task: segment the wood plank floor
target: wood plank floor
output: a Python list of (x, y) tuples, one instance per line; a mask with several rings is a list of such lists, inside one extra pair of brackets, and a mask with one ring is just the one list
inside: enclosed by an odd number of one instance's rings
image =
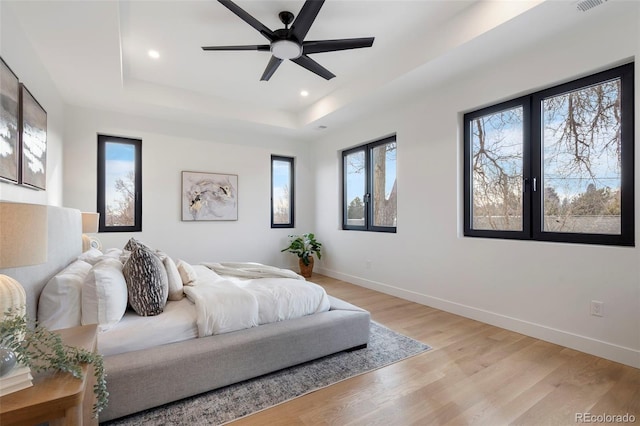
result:
[[(325, 288), (328, 293), (368, 310), (374, 320), (394, 330), (430, 345), (434, 350), (342, 382), (236, 421), (233, 425), (444, 425), (575, 425), (577, 413), (635, 416), (635, 424), (640, 425), (640, 370), (553, 344), (320, 275), (314, 275), (312, 280)], [(614, 424), (616, 419), (610, 418), (608, 424)]]

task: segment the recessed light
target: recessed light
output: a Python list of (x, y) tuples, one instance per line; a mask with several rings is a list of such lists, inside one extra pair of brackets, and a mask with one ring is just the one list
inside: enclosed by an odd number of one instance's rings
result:
[(306, 97), (309, 95), (309, 92), (305, 90), (302, 90), (300, 93), (301, 96)]
[(149, 50), (148, 53), (149, 57), (150, 57), (154, 59), (158, 59), (160, 56), (159, 52), (155, 50)]

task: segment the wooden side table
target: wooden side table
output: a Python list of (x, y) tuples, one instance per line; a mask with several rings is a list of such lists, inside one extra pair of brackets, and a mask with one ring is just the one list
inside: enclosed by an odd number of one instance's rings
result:
[[(4, 426), (17, 425), (34, 425), (48, 421), (50, 425), (64, 425), (68, 426), (97, 425), (99, 420), (93, 417), (93, 405), (95, 401), (95, 395), (93, 391), (95, 379), (91, 365), (84, 365), (82, 369), (84, 380), (77, 379), (67, 373), (55, 372), (40, 374), (36, 376), (32, 387), (0, 397), (0, 424)], [(95, 352), (97, 345), (97, 325), (87, 325), (55, 331), (60, 334), (65, 344), (78, 347)]]

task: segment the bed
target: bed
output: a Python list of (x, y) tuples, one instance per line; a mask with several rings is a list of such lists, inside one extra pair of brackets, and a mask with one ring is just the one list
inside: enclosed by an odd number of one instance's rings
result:
[[(368, 312), (336, 298), (326, 295), (314, 312), (290, 319), (277, 317), (275, 322), (262, 323), (262, 313), (255, 314), (258, 324), (239, 329), (225, 329), (227, 316), (223, 316), (224, 323), (212, 326), (214, 334), (206, 336), (201, 335), (205, 327), (199, 324), (193, 297), (183, 297), (167, 301), (161, 315), (141, 316), (132, 311), (130, 302), (121, 320), (109, 322), (109, 316), (99, 309), (100, 321), (106, 321), (98, 338), (99, 351), (105, 355), (109, 405), (100, 415), (101, 422), (113, 419), (255, 377), (338, 352), (365, 347), (368, 342), (370, 317)], [(81, 215), (79, 210), (48, 206), (48, 262), (42, 265), (0, 270), (1, 274), (9, 275), (19, 281), (25, 288), (27, 295), (27, 312), (31, 318), (38, 318), (38, 301), (47, 298), (49, 283), (58, 279), (81, 257)], [(228, 276), (223, 274), (208, 275), (212, 269), (201, 265), (189, 265), (200, 279), (203, 274), (214, 280), (212, 285), (222, 283), (218, 279), (230, 280), (241, 286), (252, 279)], [(63, 293), (62, 300), (71, 305), (79, 303), (72, 295)], [(277, 303), (284, 298), (281, 292), (273, 299)], [(50, 327), (65, 326), (62, 321)]]

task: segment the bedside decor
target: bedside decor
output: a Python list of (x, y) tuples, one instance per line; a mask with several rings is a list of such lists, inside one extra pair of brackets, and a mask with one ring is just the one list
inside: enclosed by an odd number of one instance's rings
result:
[(321, 248), (322, 244), (315, 239), (315, 235), (312, 233), (307, 233), (300, 236), (298, 235), (288, 235), (291, 238), (289, 246), (281, 250), (281, 252), (287, 251), (297, 255), (299, 258), (299, 262), (300, 272), (303, 277), (307, 278), (311, 278), (314, 262), (313, 254), (316, 253), (319, 259), (321, 259)]
[(19, 183), (18, 165), (19, 163), (19, 136), (18, 128), (19, 106), (19, 97), (20, 89), (18, 77), (12, 71), (4, 61), (0, 57), (0, 99), (3, 99), (0, 103), (0, 180), (4, 180), (14, 183)]
[[(0, 379), (12, 370), (16, 363), (16, 358), (15, 353), (11, 350), (3, 346), (0, 346)], [(0, 386), (0, 392), (2, 389)]]
[(26, 312), (26, 294), (24, 288), (14, 279), (5, 275), (0, 275), (0, 320), (3, 316), (3, 313), (10, 309), (16, 310), (19, 315), (24, 315)]
[[(31, 374), (31, 369), (25, 365), (17, 368), (12, 368), (16, 364), (16, 360), (14, 352), (7, 349), (0, 349), (0, 352), (5, 351), (13, 356), (12, 365), (7, 375), (0, 376), (0, 397), (28, 388), (33, 386), (33, 377)], [(0, 362), (2, 362), (1, 358)]]
[(21, 83), (20, 98), (20, 144), (22, 149), (21, 170), (21, 183), (26, 186), (36, 189), (46, 190), (46, 162), (47, 140), (47, 116), (46, 112), (24, 85)]
[(93, 409), (93, 413), (95, 417), (108, 405), (108, 393), (106, 385), (106, 377), (102, 355), (79, 347), (69, 346), (64, 344), (60, 335), (36, 324), (35, 328), (28, 327), (29, 321), (25, 315), (16, 315), (10, 310), (4, 313), (4, 317), (0, 322), (0, 344), (10, 349), (15, 353), (17, 361), (23, 365), (28, 366), (37, 372), (50, 371), (50, 370), (69, 373), (75, 378), (83, 380), (82, 364), (92, 364), (96, 382), (93, 389), (96, 399)]
[(237, 175), (182, 171), (182, 221), (225, 221), (238, 219), (237, 201), (238, 179)]
[(82, 233), (83, 231), (82, 240), (83, 246), (82, 251), (85, 252), (91, 248), (95, 248), (101, 251), (102, 246), (99, 240), (95, 237), (91, 237), (85, 234), (94, 234), (98, 232), (99, 218), (99, 213), (87, 212), (81, 212), (82, 220)]

